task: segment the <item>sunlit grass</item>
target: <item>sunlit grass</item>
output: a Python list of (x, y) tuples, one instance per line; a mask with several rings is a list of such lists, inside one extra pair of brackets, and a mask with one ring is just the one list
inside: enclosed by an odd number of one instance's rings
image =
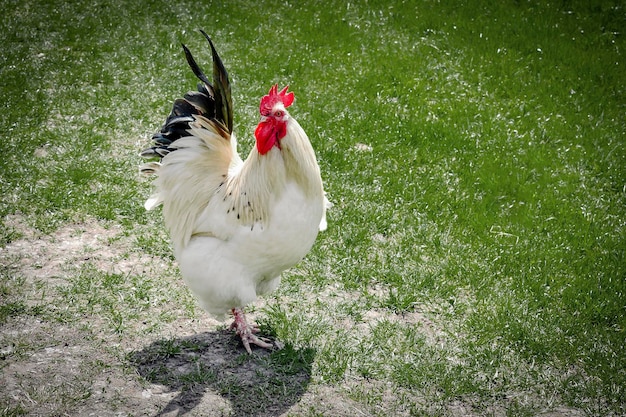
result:
[[(0, 121), (4, 157), (0, 160), (1, 216), (19, 215), (44, 234), (87, 217), (123, 225), (138, 251), (171, 260), (158, 212), (145, 213), (142, 204), (150, 188), (137, 174), (137, 153), (163, 121), (173, 100), (197, 82), (186, 67), (179, 43), (185, 42), (207, 69), (210, 58), (199, 27), (211, 34), (233, 79), (235, 126), (244, 154), (251, 147), (258, 99), (272, 83), (290, 84), (297, 96), (292, 112), (308, 133), (316, 149), (333, 209), (329, 213), (330, 225), (306, 260), (285, 275), (283, 285), (259, 313), (260, 324), (290, 346), (314, 349), (313, 381), (348, 395), (370, 414), (446, 415), (459, 404), (479, 414), (527, 415), (565, 405), (591, 415), (619, 415), (625, 412), (626, 198), (626, 84), (623, 29), (626, 25), (626, 12), (619, 2), (539, 4), (532, 2), (369, 2), (365, 4), (326, 2), (263, 4), (258, 2), (141, 4), (126, 2), (94, 5), (81, 1), (72, 3), (9, 2), (7, 17), (0, 23), (3, 51), (0, 55), (0, 92), (4, 99)], [(78, 268), (56, 293), (74, 315), (104, 315), (108, 331), (124, 334), (139, 320), (158, 332), (159, 306), (166, 301), (159, 277), (128, 276)], [(20, 278), (2, 274), (0, 323), (22, 315), (42, 314), (20, 299)], [(20, 231), (2, 223), (0, 241), (5, 246), (21, 237)], [(189, 305), (189, 295), (183, 292), (173, 297)], [(116, 303), (136, 306), (135, 310), (116, 309)], [(394, 401), (385, 392), (398, 390)], [(370, 391), (357, 387), (367, 381)]]

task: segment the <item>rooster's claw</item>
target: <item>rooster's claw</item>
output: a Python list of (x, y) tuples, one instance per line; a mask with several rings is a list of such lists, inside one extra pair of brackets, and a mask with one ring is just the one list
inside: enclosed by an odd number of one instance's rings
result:
[(256, 336), (255, 333), (259, 332), (258, 326), (248, 324), (243, 311), (239, 308), (233, 308), (232, 311), (234, 318), (234, 320), (229, 329), (236, 331), (234, 332), (240, 337), (246, 351), (250, 354), (252, 353), (250, 345), (252, 344), (265, 349), (273, 349), (274, 345), (266, 338)]

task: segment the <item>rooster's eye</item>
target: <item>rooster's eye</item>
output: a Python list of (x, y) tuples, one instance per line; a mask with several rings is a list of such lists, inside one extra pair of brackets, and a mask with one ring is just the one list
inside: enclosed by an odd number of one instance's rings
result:
[(279, 110), (274, 113), (275, 117), (283, 117), (284, 113), (283, 111)]

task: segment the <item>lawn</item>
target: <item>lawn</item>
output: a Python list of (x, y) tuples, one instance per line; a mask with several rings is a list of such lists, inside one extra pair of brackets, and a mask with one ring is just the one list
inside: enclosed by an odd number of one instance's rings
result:
[[(0, 192), (0, 416), (40, 415), (367, 416), (615, 416), (626, 415), (626, 164), (626, 9), (621, 1), (392, 1), (234, 2), (44, 1), (4, 0), (0, 32), (1, 143)], [(283, 349), (247, 353), (225, 327), (202, 311), (181, 281), (159, 210), (147, 213), (143, 207), (152, 185), (138, 174), (139, 153), (165, 120), (174, 99), (197, 85), (179, 45), (184, 41), (205, 69), (210, 69), (210, 50), (198, 29), (204, 29), (213, 39), (231, 76), (239, 150), (245, 155), (252, 145), (260, 98), (273, 83), (289, 84), (297, 98), (290, 110), (313, 141), (330, 201), (329, 225), (305, 260), (284, 274), (280, 289), (249, 308), (252, 316)]]

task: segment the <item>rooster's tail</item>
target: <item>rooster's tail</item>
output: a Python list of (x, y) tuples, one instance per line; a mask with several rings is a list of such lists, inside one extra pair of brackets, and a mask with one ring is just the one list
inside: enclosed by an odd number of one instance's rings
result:
[[(161, 166), (161, 160), (170, 153), (177, 149), (176, 140), (190, 136), (191, 124), (196, 121), (196, 117), (201, 116), (213, 122), (218, 122), (213, 124), (222, 136), (231, 136), (233, 125), (232, 102), (230, 85), (227, 72), (209, 36), (201, 30), (211, 47), (213, 62), (213, 81), (212, 84), (200, 68), (188, 48), (183, 44), (182, 46), (188, 63), (194, 73), (200, 81), (197, 91), (191, 91), (175, 101), (171, 112), (167, 118), (161, 130), (152, 137), (154, 145), (141, 151), (140, 156), (151, 161), (140, 166), (140, 172), (147, 175), (157, 174)], [(145, 203), (145, 207), (149, 210), (159, 205), (162, 201), (157, 193), (149, 198)]]

